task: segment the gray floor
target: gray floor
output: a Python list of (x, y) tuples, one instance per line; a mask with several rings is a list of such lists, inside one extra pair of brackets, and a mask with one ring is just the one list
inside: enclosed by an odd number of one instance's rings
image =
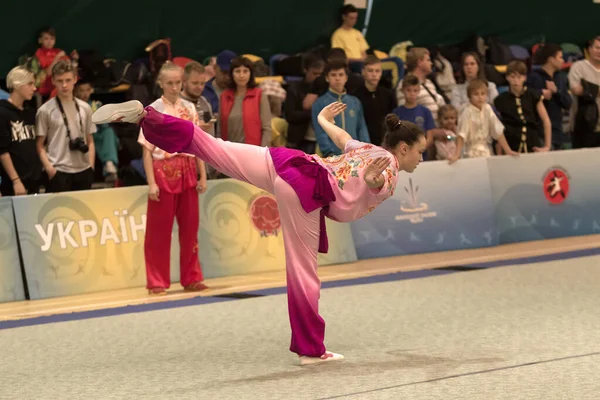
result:
[(296, 357), (287, 350), (290, 341), (285, 296), (273, 296), (143, 313), (11, 329), (0, 331), (0, 399), (330, 399), (600, 399), (600, 256), (570, 260), (459, 273), (435, 277), (324, 290), (321, 299), (322, 314), (328, 323), (326, 341), (329, 350), (345, 354), (345, 362), (298, 368)]

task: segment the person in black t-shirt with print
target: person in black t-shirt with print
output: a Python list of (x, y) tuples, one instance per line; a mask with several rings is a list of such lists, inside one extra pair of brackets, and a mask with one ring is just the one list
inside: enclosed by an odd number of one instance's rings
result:
[(27, 107), (24, 103), (32, 99), (36, 89), (34, 75), (24, 67), (19, 66), (12, 69), (7, 76), (7, 85), (10, 92), (9, 100), (0, 100), (0, 160), (2, 168), (0, 190), (4, 196), (21, 195), (39, 193), (42, 166), (36, 150), (35, 121), (36, 110), (31, 107)]

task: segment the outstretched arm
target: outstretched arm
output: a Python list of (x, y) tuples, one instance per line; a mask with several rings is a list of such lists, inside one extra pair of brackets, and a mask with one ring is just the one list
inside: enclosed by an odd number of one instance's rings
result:
[(320, 125), (337, 147), (344, 151), (348, 141), (352, 140), (352, 137), (345, 131), (335, 125), (334, 118), (345, 110), (347, 106), (343, 103), (339, 102), (335, 102), (322, 109), (317, 118)]

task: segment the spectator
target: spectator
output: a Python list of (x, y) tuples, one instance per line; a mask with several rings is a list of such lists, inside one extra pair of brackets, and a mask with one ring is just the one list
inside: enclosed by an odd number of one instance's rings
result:
[(504, 127), (492, 109), (487, 100), (488, 92), (487, 82), (480, 79), (474, 79), (469, 84), (467, 88), (467, 93), (470, 99), (470, 103), (459, 116), (458, 134), (455, 154), (448, 159), (451, 164), (460, 159), (464, 146), (466, 158), (484, 157), (488, 157), (492, 155), (492, 143), (495, 139), (507, 154), (514, 155), (519, 154), (511, 150), (503, 133)]
[(220, 137), (224, 140), (261, 146), (269, 146), (271, 139), (271, 116), (270, 107), (267, 97), (256, 85), (251, 61), (244, 57), (236, 57), (231, 63), (229, 74), (229, 88), (222, 92), (220, 106)]
[(457, 130), (458, 114), (457, 110), (450, 103), (441, 107), (438, 112), (440, 130), (443, 132), (436, 134), (435, 130), (427, 131), (427, 144), (428, 148), (432, 148), (435, 155), (432, 159), (434, 158), (438, 160), (449, 160), (456, 152), (456, 134)]
[[(432, 73), (432, 62), (430, 56), (429, 49), (413, 47), (407, 54), (406, 66), (407, 72), (417, 77), (420, 83), (420, 90), (417, 99), (417, 104), (427, 107), (431, 112), (435, 122), (437, 119), (437, 114), (439, 107), (445, 104), (443, 96), (437, 93), (434, 83), (426, 77)], [(396, 92), (398, 106), (403, 106), (405, 101), (402, 87), (403, 81), (399, 82)]]
[[(206, 132), (215, 137), (215, 124), (217, 120), (214, 114), (210, 103), (202, 94), (204, 90), (206, 81), (205, 67), (197, 62), (190, 62), (185, 66), (183, 74), (183, 89), (180, 95), (181, 98), (194, 104), (199, 118), (198, 126)], [(206, 171), (207, 179), (213, 179), (219, 177), (219, 172), (209, 165), (205, 165)]]
[(552, 149), (556, 150), (564, 148), (566, 140), (563, 131), (563, 110), (568, 110), (572, 104), (572, 99), (569, 92), (566, 74), (562, 73), (561, 70), (564, 63), (562, 50), (560, 45), (554, 44), (546, 44), (536, 52), (535, 56), (541, 68), (531, 72), (527, 82), (527, 86), (541, 92), (544, 98), (544, 105), (551, 121), (552, 133)]
[(219, 104), (222, 94), (230, 85), (230, 68), (232, 60), (237, 57), (233, 51), (225, 50), (217, 55), (214, 67), (215, 77), (207, 82), (202, 94), (209, 102), (212, 108), (214, 114), (219, 114)]
[(42, 166), (36, 150), (35, 121), (35, 109), (27, 106), (26, 102), (32, 98), (36, 89), (34, 75), (24, 67), (14, 67), (7, 76), (7, 85), (10, 92), (8, 100), (0, 100), (0, 160), (2, 167), (0, 191), (5, 196), (34, 194), (39, 192), (40, 181), (42, 170)]
[(504, 134), (511, 149), (519, 153), (527, 153), (532, 151), (539, 152), (549, 151), (551, 146), (551, 123), (543, 103), (543, 97), (541, 93), (524, 85), (527, 77), (527, 65), (521, 61), (511, 61), (507, 66), (506, 76), (510, 87), (509, 91), (498, 96), (495, 100), (495, 106), (500, 115), (500, 119), (505, 127)]
[(6, 100), (10, 97), (9, 93), (5, 92), (5, 91), (0, 89), (0, 100)]
[[(146, 141), (141, 129), (138, 142), (143, 146), (143, 161), (149, 187), (146, 232), (144, 248), (147, 276), (147, 287), (149, 295), (164, 295), (170, 286), (170, 253), (173, 222), (177, 218), (179, 231), (181, 283), (185, 291), (200, 291), (208, 288), (203, 283), (203, 276), (198, 255), (199, 201), (198, 193), (203, 193), (206, 189), (206, 174), (203, 161), (191, 155), (185, 154), (170, 154)], [(163, 96), (150, 105), (159, 112), (199, 124), (198, 114), (193, 104), (180, 98), (182, 86), (183, 70), (168, 60), (160, 69), (157, 81), (163, 92)]]
[(459, 83), (453, 88), (451, 96), (451, 104), (458, 110), (459, 114), (470, 102), (467, 92), (468, 84), (475, 79), (480, 79), (486, 81), (488, 86), (488, 101), (491, 106), (498, 95), (498, 91), (494, 82), (489, 81), (486, 79), (484, 66), (479, 57), (475, 52), (467, 52), (462, 55), (460, 64), (461, 66), (459, 73)]
[(576, 101), (571, 113), (571, 119), (573, 142), (573, 148), (600, 147), (600, 118), (598, 117), (600, 113), (600, 35), (589, 41), (588, 50), (590, 59), (577, 61), (571, 66), (568, 77), (570, 88), (575, 97)]
[(369, 46), (362, 33), (354, 28), (357, 22), (358, 16), (358, 10), (354, 5), (348, 4), (343, 7), (341, 12), (342, 20), (342, 24), (333, 34), (331, 38), (331, 48), (340, 48), (344, 50), (345, 54), (350, 62), (360, 62), (366, 59)]
[[(52, 80), (52, 75), (53, 67), (61, 60), (69, 60), (69, 58), (63, 50), (54, 47), (56, 43), (56, 31), (52, 28), (48, 27), (41, 30), (38, 41), (40, 45), (35, 54), (41, 69), (37, 78), (39, 86), (39, 93), (45, 99), (49, 97), (52, 94), (54, 87)], [(77, 61), (79, 57), (78, 53), (74, 50), (71, 55), (75, 72), (77, 68)]]
[(256, 78), (262, 78), (257, 86), (261, 89), (263, 94), (266, 95), (269, 102), (272, 117), (276, 117), (280, 118), (282, 115), (282, 105), (285, 100), (287, 94), (280, 82), (272, 77), (269, 77), (269, 68), (263, 60), (258, 60), (253, 63), (253, 68)]
[(204, 60), (203, 64), (205, 72), (206, 80), (207, 81), (212, 80), (215, 76), (216, 57), (215, 56), (211, 56)]
[(194, 61), (186, 64), (183, 73), (183, 89), (180, 95), (181, 98), (190, 102), (195, 105), (196, 110), (199, 117), (199, 127), (213, 136), (215, 136), (215, 120), (212, 107), (208, 100), (202, 94), (206, 85), (205, 68), (199, 63)]
[(355, 95), (361, 102), (364, 111), (364, 115), (370, 137), (371, 143), (380, 146), (383, 138), (383, 127), (385, 116), (393, 111), (396, 107), (396, 97), (393, 90), (379, 85), (382, 75), (382, 66), (381, 61), (375, 56), (371, 55), (366, 58), (362, 73), (365, 84), (356, 91)]
[[(118, 154), (119, 146), (119, 140), (114, 130), (109, 124), (96, 125), (96, 132), (93, 137), (97, 156), (103, 166), (103, 175), (107, 182), (114, 182), (117, 178)], [(83, 80), (78, 80), (75, 87), (75, 97), (85, 102), (90, 106), (92, 113), (102, 106), (102, 102), (90, 100), (93, 89), (91, 83)]]
[(57, 91), (57, 95), (39, 108), (36, 115), (37, 150), (49, 181), (46, 188), (46, 192), (59, 192), (83, 190), (90, 190), (94, 177), (95, 149), (93, 135), (97, 130), (91, 119), (92, 111), (88, 104), (74, 97), (73, 92), (77, 77), (73, 67), (70, 62), (63, 60), (55, 64), (52, 70), (52, 81)]
[(393, 113), (397, 115), (401, 120), (405, 120), (414, 123), (425, 132), (428, 139), (428, 150), (424, 157), (426, 159), (432, 158), (431, 150), (431, 146), (436, 135), (434, 129), (436, 128), (434, 119), (430, 110), (425, 106), (418, 104), (418, 97), (421, 90), (421, 84), (418, 78), (410, 73), (404, 76), (401, 86), (403, 93), (404, 104), (393, 110)]
[(323, 157), (327, 157), (333, 155), (341, 155), (342, 150), (337, 147), (320, 125), (316, 119), (323, 108), (336, 101), (346, 104), (347, 108), (339, 115), (335, 119), (336, 124), (349, 133), (351, 137), (365, 143), (370, 143), (369, 135), (366, 124), (362, 107), (359, 99), (346, 93), (344, 88), (348, 77), (348, 68), (346, 63), (340, 60), (335, 60), (328, 63), (325, 68), (324, 73), (329, 84), (329, 91), (325, 94), (318, 98), (312, 107), (312, 117), (316, 138)]
[(288, 147), (301, 150), (308, 154), (314, 154), (316, 150), (316, 140), (315, 131), (312, 124), (312, 106), (315, 101), (306, 101), (309, 95), (310, 88), (316, 78), (322, 74), (324, 66), (323, 60), (315, 55), (309, 54), (303, 59), (304, 79), (300, 81), (291, 82), (288, 88), (286, 98), (283, 106), (286, 119), (289, 124), (287, 142)]
[[(359, 74), (349, 73), (346, 83), (345, 88), (347, 94), (354, 95), (358, 89), (364, 85), (364, 80)], [(314, 101), (318, 97), (326, 93), (329, 89), (329, 85), (324, 74), (317, 78), (314, 83), (311, 92), (314, 96)], [(329, 52), (327, 58), (327, 62), (340, 61), (344, 63), (348, 66), (348, 60), (344, 51), (340, 48), (332, 48)]]

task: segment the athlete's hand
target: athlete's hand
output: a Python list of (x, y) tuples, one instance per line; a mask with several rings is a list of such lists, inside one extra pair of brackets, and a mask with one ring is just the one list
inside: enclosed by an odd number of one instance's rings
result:
[(365, 168), (364, 179), (367, 184), (370, 188), (377, 188), (381, 187), (384, 183), (384, 179), (385, 179), (382, 175), (383, 171), (390, 165), (391, 161), (391, 157), (379, 157), (370, 164)]
[(347, 108), (346, 104), (339, 102), (333, 102), (327, 106), (319, 113), (319, 117), (324, 119), (330, 123), (335, 124), (334, 120), (335, 116), (339, 115), (341, 113)]

